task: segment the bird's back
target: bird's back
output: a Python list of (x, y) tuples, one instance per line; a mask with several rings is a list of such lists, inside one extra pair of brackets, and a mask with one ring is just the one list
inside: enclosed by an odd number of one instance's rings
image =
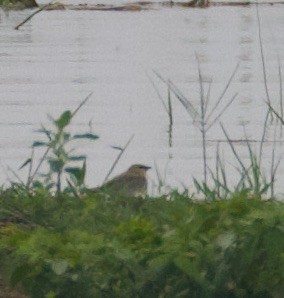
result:
[(107, 193), (113, 195), (122, 195), (130, 197), (133, 196), (144, 196), (147, 191), (147, 185), (146, 172), (150, 167), (139, 165), (134, 165), (130, 167), (127, 171), (117, 176), (104, 184), (100, 187), (91, 190), (98, 192), (102, 192)]
[(147, 182), (146, 177), (142, 177), (123, 175), (119, 175), (121, 176), (116, 177), (105, 184), (101, 187), (100, 186), (100, 191), (105, 192), (111, 194), (116, 194), (128, 196), (128, 197), (132, 196), (145, 195), (147, 190)]

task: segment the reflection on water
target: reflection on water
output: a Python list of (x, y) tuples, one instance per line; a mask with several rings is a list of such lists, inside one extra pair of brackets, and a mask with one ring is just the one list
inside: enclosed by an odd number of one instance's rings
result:
[[(171, 186), (192, 185), (192, 176), (202, 178), (202, 161), (200, 133), (176, 98), (172, 94), (173, 126), (169, 126), (169, 118), (148, 78), (147, 74), (153, 79), (161, 95), (167, 104), (168, 89), (151, 71), (155, 70), (165, 78), (170, 78), (187, 98), (197, 107), (199, 102), (199, 85), (195, 52), (199, 57), (206, 93), (211, 84), (210, 99), (211, 108), (226, 84), (236, 65), (240, 61), (240, 67), (226, 95), (227, 101), (238, 91), (238, 97), (223, 116), (222, 121), (231, 137), (237, 140), (244, 137), (243, 122), (248, 136), (259, 141), (261, 137), (266, 108), (255, 6), (245, 7), (213, 7), (206, 9), (191, 9), (167, 8), (138, 12), (52, 11), (41, 12), (18, 31), (12, 29), (32, 12), (26, 11), (4, 13), (0, 10), (0, 139), (0, 156), (2, 164), (17, 168), (30, 154), (29, 146), (37, 136), (34, 132), (40, 124), (47, 122), (47, 113), (56, 116), (65, 109), (74, 109), (89, 92), (95, 92), (92, 98), (74, 120), (73, 130), (83, 131), (88, 129), (88, 122), (92, 120), (94, 132), (102, 137), (94, 144), (87, 144), (79, 149), (89, 155), (88, 184), (93, 186), (102, 182), (117, 154), (110, 145), (123, 146), (133, 133), (134, 139), (117, 167), (117, 172), (123, 171), (131, 164), (139, 162), (152, 165), (156, 163), (162, 175), (166, 172), (167, 181)], [(270, 96), (276, 103), (279, 99), (278, 55), (283, 62), (284, 44), (284, 27), (282, 6), (273, 5), (260, 7), (263, 41)], [(208, 152), (209, 162), (213, 166), (217, 140), (225, 140), (217, 122), (209, 134)], [(265, 165), (268, 169), (271, 156), (271, 145), (266, 145), (264, 153)], [(226, 159), (233, 163), (228, 147), (222, 143), (222, 151)], [(247, 157), (246, 147), (237, 145), (242, 157)], [(156, 181), (154, 170), (149, 179)], [(7, 179), (3, 170), (0, 181)], [(278, 155), (283, 149), (278, 146)], [(273, 131), (267, 136), (273, 138)], [(283, 166), (279, 169), (283, 174)]]

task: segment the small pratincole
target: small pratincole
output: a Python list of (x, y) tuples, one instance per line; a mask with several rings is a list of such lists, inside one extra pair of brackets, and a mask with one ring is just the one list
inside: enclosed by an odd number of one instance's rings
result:
[(151, 167), (140, 164), (135, 164), (130, 167), (127, 171), (115, 177), (101, 186), (91, 189), (92, 191), (97, 192), (102, 192), (110, 194), (115, 194), (124, 195), (128, 197), (139, 196), (145, 196), (147, 192), (147, 182), (146, 173)]

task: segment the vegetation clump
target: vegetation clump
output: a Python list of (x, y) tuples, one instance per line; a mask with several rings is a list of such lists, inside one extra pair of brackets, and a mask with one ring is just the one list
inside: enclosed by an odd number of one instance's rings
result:
[(31, 193), (16, 185), (0, 192), (0, 208), (1, 234), (0, 250), (1, 274), (12, 286), (21, 285), (29, 297), (230, 297), (280, 297), (284, 290), (284, 204), (275, 200), (263, 201), (258, 197), (252, 197), (245, 193), (236, 194), (229, 200), (210, 202), (194, 202), (183, 196), (174, 194), (170, 202), (164, 197), (152, 199), (113, 197), (109, 199), (99, 194), (90, 194), (81, 201), (71, 195), (51, 196), (49, 192), (35, 190)]
[(38, 7), (38, 6), (35, 0), (0, 0), (0, 6), (10, 9), (20, 9), (31, 8)]

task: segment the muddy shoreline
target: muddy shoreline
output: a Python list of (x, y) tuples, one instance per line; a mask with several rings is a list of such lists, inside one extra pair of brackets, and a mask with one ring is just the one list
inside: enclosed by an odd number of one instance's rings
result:
[[(131, 2), (125, 4), (119, 5), (93, 4), (65, 4), (58, 2), (48, 5), (43, 5), (47, 7), (44, 10), (84, 10), (107, 11), (137, 11), (158, 9), (162, 7), (170, 7), (193, 8), (204, 8), (218, 6), (243, 6), (256, 5), (256, 4), (264, 6), (265, 5), (270, 5), (284, 4), (284, 1), (269, 2), (265, 2), (257, 3), (253, 1), (237, 1), (231, 2), (227, 1), (213, 2), (206, 0), (197, 1), (193, 0), (188, 2), (177, 2), (169, 1), (153, 2), (149, 1)], [(0, 7), (11, 9), (18, 9), (38, 7), (44, 7), (41, 5), (37, 5), (35, 1), (32, 7), (30, 2), (20, 1), (15, 2), (11, 1), (11, 5), (8, 6), (6, 5), (1, 6), (1, 1), (0, 3)], [(22, 6), (18, 6), (19, 2)], [(26, 2), (29, 5), (25, 5)]]
[[(154, 2), (142, 1), (140, 2), (133, 2), (127, 3), (123, 5), (116, 5), (94, 4), (96, 5), (88, 4), (77, 4), (79, 5), (56, 3), (51, 5), (45, 10), (62, 10), (66, 9), (71, 10), (85, 10), (108, 11), (138, 11), (154, 9), (158, 9), (162, 7), (171, 7), (194, 8), (204, 8), (218, 6), (244, 6), (255, 5), (258, 3), (248, 1), (230, 2), (225, 1), (219, 2), (214, 2), (204, 1), (198, 5), (197, 5), (195, 1), (185, 2), (173, 2), (169, 1), (165, 2)], [(278, 1), (280, 2), (264, 2), (258, 4), (260, 5), (269, 5), (284, 4), (284, 2)]]

